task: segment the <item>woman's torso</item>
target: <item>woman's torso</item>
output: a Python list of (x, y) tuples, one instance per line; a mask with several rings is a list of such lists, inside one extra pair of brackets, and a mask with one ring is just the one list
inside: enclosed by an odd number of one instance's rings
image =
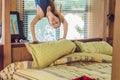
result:
[(49, 5), (50, 7), (50, 1), (48, 0), (35, 0), (36, 7), (38, 5), (43, 11), (44, 12), (44, 16), (46, 16), (47, 8)]

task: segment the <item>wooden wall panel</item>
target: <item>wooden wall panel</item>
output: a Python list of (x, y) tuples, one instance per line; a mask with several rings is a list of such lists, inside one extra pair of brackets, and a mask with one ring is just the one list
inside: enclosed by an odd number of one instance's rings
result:
[(12, 62), (21, 61), (28, 60), (32, 60), (32, 56), (31, 55), (27, 50), (24, 44), (12, 44), (12, 49), (11, 47), (12, 51)]

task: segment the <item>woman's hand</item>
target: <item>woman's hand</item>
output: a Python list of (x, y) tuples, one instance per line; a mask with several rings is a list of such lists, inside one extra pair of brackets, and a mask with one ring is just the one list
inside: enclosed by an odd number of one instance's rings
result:
[(31, 43), (36, 44), (41, 43), (38, 41), (34, 41)]
[(60, 38), (57, 40), (61, 40), (66, 38)]

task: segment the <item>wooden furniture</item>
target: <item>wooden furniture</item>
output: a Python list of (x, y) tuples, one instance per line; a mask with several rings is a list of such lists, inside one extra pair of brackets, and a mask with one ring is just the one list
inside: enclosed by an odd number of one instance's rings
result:
[[(20, 61), (28, 60), (32, 60), (32, 58), (30, 54), (27, 50), (24, 44), (23, 43), (19, 44), (21, 43), (12, 43), (11, 46), (11, 62)], [(3, 46), (1, 43), (0, 48), (0, 70), (2, 70), (4, 68), (3, 63), (4, 59), (3, 50)]]
[(12, 62), (18, 61), (31, 60), (32, 60), (32, 56), (31, 55), (27, 50), (25, 46), (25, 44), (21, 43), (12, 43), (11, 46), (11, 50), (12, 58)]
[[(113, 37), (114, 35), (113, 48), (113, 59), (112, 74), (112, 80), (120, 80), (120, 75), (119, 77), (120, 73), (120, 63), (119, 65), (120, 57), (120, 48), (119, 50), (120, 46), (120, 31), (119, 33), (120, 27), (120, 0), (116, 0), (115, 13), (115, 19), (114, 32)], [(3, 6), (3, 16), (4, 18), (2, 19), (4, 31), (3, 30), (4, 34), (3, 39), (5, 40), (4, 45), (4, 66), (5, 66), (10, 63), (11, 63), (11, 49), (10, 36), (9, 25), (10, 27), (9, 15), (10, 1), (12, 0), (1, 0), (3, 1), (2, 5), (3, 3), (2, 8)]]
[(0, 70), (4, 69), (3, 68), (3, 47), (4, 46), (0, 45)]
[(114, 30), (113, 43), (113, 57), (112, 70), (112, 80), (120, 80), (120, 0), (116, 0), (115, 13), (115, 21)]
[[(110, 0), (109, 3), (109, 13), (111, 14), (115, 14), (115, 0)], [(113, 38), (113, 33), (114, 29), (113, 31), (114, 27), (114, 22), (109, 21), (109, 37)]]
[(3, 52), (4, 54), (3, 53), (4, 57), (4, 64), (3, 65), (4, 67), (11, 63), (11, 41), (10, 28), (10, 4), (11, 0), (2, 0), (2, 29), (3, 27), (2, 31), (3, 29), (2, 34), (3, 48)]

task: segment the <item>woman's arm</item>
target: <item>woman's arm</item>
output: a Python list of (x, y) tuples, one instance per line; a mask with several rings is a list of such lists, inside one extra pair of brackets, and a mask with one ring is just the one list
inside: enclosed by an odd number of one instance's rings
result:
[(62, 20), (64, 31), (63, 38), (66, 38), (68, 29), (68, 24), (66, 20), (64, 19), (66, 18), (63, 18), (63, 22)]

